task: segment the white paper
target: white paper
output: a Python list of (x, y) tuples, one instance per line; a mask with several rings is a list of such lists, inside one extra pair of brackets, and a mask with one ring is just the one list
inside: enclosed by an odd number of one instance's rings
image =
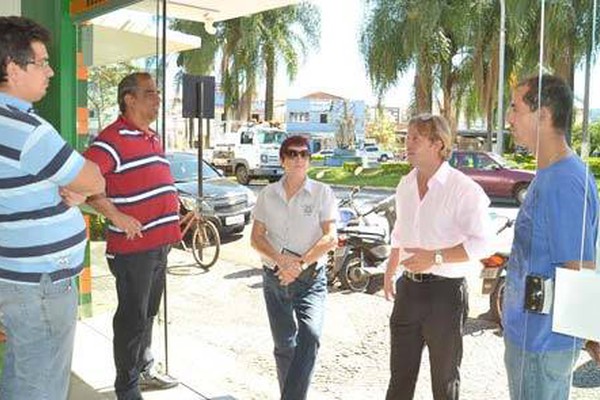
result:
[(571, 270), (564, 268), (557, 268), (556, 274), (554, 300), (553, 323), (553, 331), (585, 339), (600, 341), (600, 273), (592, 270)]

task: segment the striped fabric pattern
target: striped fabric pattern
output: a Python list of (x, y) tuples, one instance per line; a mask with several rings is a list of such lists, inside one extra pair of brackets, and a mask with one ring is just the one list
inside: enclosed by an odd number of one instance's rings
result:
[(58, 192), (60, 186), (65, 186), (74, 180), (83, 167), (84, 159), (68, 145), (50, 124), (34, 113), (31, 104), (0, 92), (0, 280), (32, 284), (38, 284), (43, 273), (48, 273), (54, 281), (73, 277), (82, 270), (86, 240), (85, 222), (78, 208), (69, 208), (62, 200)]
[(127, 239), (123, 231), (110, 223), (107, 234), (107, 254), (126, 254), (150, 250), (166, 244), (174, 244), (181, 240), (179, 225), (178, 204), (177, 192), (171, 175), (169, 163), (166, 159), (157, 135), (153, 132), (147, 133), (138, 129), (123, 117), (119, 117), (115, 122), (102, 131), (83, 155), (98, 164), (106, 180), (106, 188), (107, 196), (120, 211), (137, 219), (142, 225), (143, 238)]

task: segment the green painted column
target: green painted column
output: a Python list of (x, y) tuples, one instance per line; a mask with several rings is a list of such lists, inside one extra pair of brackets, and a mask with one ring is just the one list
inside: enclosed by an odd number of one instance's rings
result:
[(76, 75), (76, 26), (72, 23), (69, 11), (70, 0), (22, 0), (21, 5), (22, 15), (37, 21), (52, 32), (52, 42), (49, 47), (50, 62), (55, 74), (51, 81), (48, 93), (42, 101), (36, 104), (36, 108), (39, 114), (52, 123), (62, 136), (75, 148), (77, 147), (76, 120), (76, 90), (77, 86)]

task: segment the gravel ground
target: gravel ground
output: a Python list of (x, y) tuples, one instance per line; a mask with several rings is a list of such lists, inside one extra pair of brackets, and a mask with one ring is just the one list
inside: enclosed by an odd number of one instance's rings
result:
[[(170, 257), (171, 266), (168, 282), (169, 372), (200, 393), (212, 399), (278, 399), (278, 390), (272, 353), (272, 343), (262, 296), (262, 281), (258, 258), (250, 248), (247, 233), (224, 245), (219, 262), (207, 273), (194, 267), (191, 255), (174, 249)], [(389, 336), (388, 321), (392, 306), (381, 294), (369, 295), (343, 292), (334, 288), (328, 297), (324, 333), (318, 364), (309, 395), (309, 399), (384, 399), (388, 378)], [(471, 283), (471, 311), (464, 340), (464, 356), (462, 367), (461, 399), (509, 399), (503, 363), (503, 344), (501, 334), (496, 325), (477, 316), (487, 311), (487, 297), (477, 296), (478, 281)], [(94, 244), (93, 295), (95, 316), (90, 322), (107, 335), (111, 335), (111, 318), (115, 305), (114, 282), (102, 262), (102, 245)], [(587, 354), (580, 356), (575, 373), (572, 400), (600, 399), (600, 370), (591, 363)], [(415, 399), (431, 399), (428, 358), (425, 351)], [(163, 359), (164, 325), (162, 320), (155, 332), (155, 347), (158, 359)]]

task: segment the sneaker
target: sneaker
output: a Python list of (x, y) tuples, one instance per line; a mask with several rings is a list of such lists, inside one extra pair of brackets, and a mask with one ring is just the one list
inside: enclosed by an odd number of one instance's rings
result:
[(140, 374), (138, 384), (141, 391), (162, 390), (172, 388), (178, 385), (179, 382), (175, 379), (167, 375), (163, 375), (156, 372), (145, 372)]

